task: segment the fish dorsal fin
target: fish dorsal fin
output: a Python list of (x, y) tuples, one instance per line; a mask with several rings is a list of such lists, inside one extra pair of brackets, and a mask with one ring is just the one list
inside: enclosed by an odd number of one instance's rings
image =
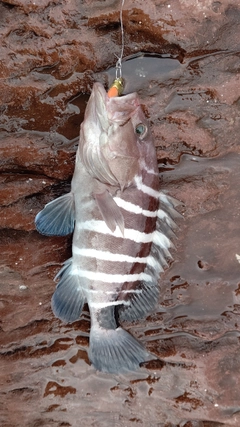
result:
[(152, 243), (148, 261), (145, 268), (144, 272), (152, 277), (152, 281), (137, 283), (136, 289), (132, 289), (132, 292), (126, 292), (127, 288), (122, 290), (118, 297), (119, 300), (123, 299), (130, 302), (128, 305), (121, 305), (118, 310), (119, 321), (134, 321), (146, 317), (157, 305), (160, 292), (159, 281), (160, 275), (168, 265), (172, 258), (169, 250), (174, 247), (170, 239), (172, 236), (174, 230), (177, 226), (172, 218), (174, 218), (182, 215), (175, 209), (175, 206), (180, 205), (180, 202), (173, 198), (160, 192), (159, 197), (161, 203), (158, 212), (158, 217), (156, 225), (155, 236)]
[(94, 194), (95, 199), (102, 216), (106, 224), (111, 231), (114, 232), (117, 225), (120, 229), (123, 236), (124, 234), (124, 219), (121, 211), (119, 207), (114, 200), (112, 196), (107, 189), (103, 192)]
[(37, 229), (41, 234), (50, 236), (54, 235), (59, 236), (63, 236), (72, 233), (74, 228), (75, 212), (74, 197), (72, 193), (68, 193), (48, 203), (37, 215), (35, 219), (35, 224)]

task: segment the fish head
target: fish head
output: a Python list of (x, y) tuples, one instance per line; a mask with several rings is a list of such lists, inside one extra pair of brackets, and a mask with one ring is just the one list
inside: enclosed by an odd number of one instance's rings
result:
[(146, 163), (149, 159), (156, 159), (155, 150), (150, 131), (148, 122), (141, 108), (138, 96), (134, 93), (119, 97), (113, 97), (109, 98), (103, 86), (99, 83), (95, 83), (87, 105), (84, 121), (81, 127), (79, 148), (82, 161), (89, 173), (103, 183), (112, 185), (116, 185), (123, 189), (131, 185), (135, 176), (140, 174), (143, 161)]

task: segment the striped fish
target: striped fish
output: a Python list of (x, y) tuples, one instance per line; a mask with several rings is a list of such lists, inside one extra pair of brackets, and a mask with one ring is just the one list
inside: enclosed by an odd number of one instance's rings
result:
[(169, 251), (172, 245), (170, 238), (176, 225), (174, 219), (178, 214), (175, 208), (175, 200), (159, 192), (159, 178), (155, 148), (150, 131), (148, 122), (143, 114), (137, 94), (133, 93), (121, 97), (109, 98), (103, 86), (99, 83), (95, 83), (87, 105), (84, 121), (81, 126), (79, 146), (77, 151), (75, 169), (72, 181), (71, 192), (49, 203), (38, 214), (35, 221), (37, 230), (44, 235), (66, 235), (73, 232), (72, 257), (66, 261), (56, 277), (58, 283), (52, 299), (52, 307), (54, 314), (64, 322), (72, 322), (79, 319), (84, 303), (88, 303), (91, 319), (89, 358), (95, 368), (101, 371), (115, 373), (136, 369), (142, 361), (149, 359), (149, 354), (142, 344), (120, 326), (122, 320), (132, 321), (146, 316), (157, 304), (159, 292), (159, 275), (172, 257)]

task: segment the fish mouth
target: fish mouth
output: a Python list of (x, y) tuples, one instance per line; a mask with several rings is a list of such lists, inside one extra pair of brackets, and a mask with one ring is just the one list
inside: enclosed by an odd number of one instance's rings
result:
[(98, 83), (94, 83), (92, 94), (94, 99), (95, 109), (95, 114), (99, 119), (104, 130), (107, 123), (108, 123), (108, 127), (112, 122), (118, 123), (119, 125), (124, 124), (129, 120), (130, 120), (132, 115), (136, 112), (136, 109), (140, 107), (140, 104), (136, 93), (131, 93), (123, 96), (117, 97), (108, 97), (107, 93), (101, 83), (97, 82)]

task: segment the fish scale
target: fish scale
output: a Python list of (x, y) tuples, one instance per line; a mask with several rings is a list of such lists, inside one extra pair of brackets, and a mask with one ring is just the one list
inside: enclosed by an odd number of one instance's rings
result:
[(95, 83), (86, 109), (84, 120), (81, 126), (79, 145), (71, 188), (71, 192), (47, 204), (37, 216), (35, 221), (38, 231), (46, 235), (66, 235), (73, 231), (72, 259), (66, 261), (56, 277), (58, 283), (52, 299), (52, 308), (55, 315), (65, 322), (73, 322), (80, 317), (84, 303), (88, 302), (91, 318), (89, 357), (95, 368), (105, 372), (117, 373), (138, 368), (139, 364), (152, 358), (142, 344), (120, 326), (120, 322), (124, 320), (132, 321), (145, 316), (156, 306), (159, 295), (159, 276), (171, 258), (170, 250), (172, 246), (171, 239), (175, 225), (174, 218), (178, 216), (174, 200), (159, 192), (159, 181), (156, 154), (148, 123), (142, 111), (137, 94), (131, 94), (116, 98), (109, 98), (100, 83)]

